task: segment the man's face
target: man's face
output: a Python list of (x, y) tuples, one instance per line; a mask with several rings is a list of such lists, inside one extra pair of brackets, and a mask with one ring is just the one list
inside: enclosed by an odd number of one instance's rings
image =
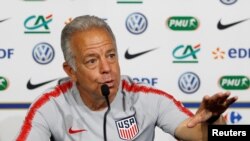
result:
[(107, 84), (110, 89), (110, 96), (112, 95), (114, 96), (117, 92), (120, 80), (120, 69), (118, 61), (118, 57), (116, 47), (109, 33), (105, 29), (101, 28), (93, 28), (83, 32), (78, 32), (74, 33), (71, 39), (71, 45), (76, 65), (76, 71), (74, 71), (73, 76), (78, 85), (78, 88), (81, 94), (86, 95), (91, 95), (92, 98), (97, 99), (103, 99), (100, 88), (103, 83)]

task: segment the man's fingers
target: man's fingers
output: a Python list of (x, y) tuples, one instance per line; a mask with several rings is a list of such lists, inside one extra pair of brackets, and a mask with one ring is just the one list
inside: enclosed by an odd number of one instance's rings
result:
[(215, 95), (208, 97), (210, 96), (204, 96), (203, 99), (202, 104), (201, 106), (205, 109), (211, 112), (216, 115), (216, 114), (220, 114), (224, 112), (229, 106), (237, 100), (237, 97), (233, 97), (229, 98), (230, 94), (230, 92), (224, 92), (226, 93), (221, 92), (220, 93), (216, 93)]
[(207, 105), (213, 106), (225, 104), (224, 102), (227, 101), (228, 97), (230, 96), (230, 92), (224, 92), (226, 93), (219, 92), (221, 93), (218, 93), (208, 98), (206, 98), (204, 97), (206, 104)]
[(222, 104), (227, 100), (230, 95), (230, 93), (228, 92), (224, 93), (220, 93), (217, 99), (218, 99), (217, 102), (217, 104)]
[(191, 128), (202, 122), (204, 122), (208, 120), (212, 115), (219, 115), (223, 113), (226, 109), (238, 99), (238, 97), (233, 97), (229, 98), (230, 94), (230, 92), (224, 92), (226, 93), (221, 92), (209, 97), (208, 95), (204, 96), (201, 104), (199, 108), (194, 117), (190, 118), (190, 119), (187, 124), (187, 127)]
[(206, 106), (208, 104), (210, 97), (211, 96), (205, 95), (203, 98), (203, 102)]
[(231, 97), (233, 98), (229, 98), (226, 102), (225, 105), (228, 107), (236, 101), (237, 101), (238, 97)]
[(193, 117), (188, 121), (187, 126), (188, 128), (192, 128), (192, 127), (196, 126), (197, 122), (198, 123), (199, 120), (196, 115), (195, 117)]

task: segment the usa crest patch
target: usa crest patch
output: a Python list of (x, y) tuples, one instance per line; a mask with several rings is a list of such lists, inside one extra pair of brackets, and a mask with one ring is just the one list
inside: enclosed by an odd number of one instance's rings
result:
[(130, 140), (134, 138), (139, 132), (138, 126), (137, 123), (135, 116), (132, 116), (116, 121), (116, 124), (118, 132), (120, 138), (124, 140)]

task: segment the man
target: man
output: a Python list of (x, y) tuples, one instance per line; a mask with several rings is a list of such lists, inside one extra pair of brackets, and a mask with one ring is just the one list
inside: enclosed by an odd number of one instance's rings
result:
[[(65, 60), (63, 67), (69, 78), (60, 83), (59, 85), (47, 91), (31, 105), (17, 139), (19, 141), (31, 140), (42, 141), (51, 139), (59, 141), (67, 141), (71, 140), (78, 141), (101, 141), (105, 140), (112, 141), (122, 141), (126, 140), (141, 141), (154, 141), (154, 131), (156, 126), (160, 127), (163, 131), (169, 133), (178, 139), (183, 140), (207, 140), (207, 124), (226, 124), (221, 115), (229, 106), (237, 100), (237, 96), (229, 98), (229, 92), (223, 93), (218, 93), (210, 97), (205, 96), (200, 106), (195, 115), (194, 115), (172, 96), (170, 94), (142, 84), (136, 84), (127, 76), (121, 76), (119, 64), (115, 37), (110, 28), (103, 20), (97, 17), (87, 15), (75, 18), (72, 22), (66, 25), (62, 32), (61, 41), (61, 45)], [(107, 85), (110, 93), (108, 97), (110, 104), (110, 110), (106, 118), (106, 124), (104, 125), (104, 115), (107, 110), (109, 105), (102, 93), (101, 88), (103, 84)], [(107, 128), (102, 128), (106, 125)]]

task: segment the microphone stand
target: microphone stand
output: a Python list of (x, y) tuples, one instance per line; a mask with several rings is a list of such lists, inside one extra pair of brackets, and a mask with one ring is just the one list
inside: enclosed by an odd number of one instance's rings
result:
[(104, 135), (104, 141), (107, 141), (106, 124), (107, 116), (108, 112), (109, 114), (110, 109), (110, 105), (108, 97), (109, 93), (110, 95), (109, 87), (105, 84), (104, 83), (101, 87), (101, 91), (103, 96), (105, 97), (108, 107), (108, 108), (104, 115), (103, 129)]
[(107, 114), (109, 113), (110, 109), (110, 105), (109, 101), (108, 96), (105, 96), (106, 101), (108, 105), (108, 108), (104, 115), (104, 121), (103, 126), (104, 130), (103, 128), (104, 132), (104, 141), (107, 141), (106, 126), (106, 122)]

